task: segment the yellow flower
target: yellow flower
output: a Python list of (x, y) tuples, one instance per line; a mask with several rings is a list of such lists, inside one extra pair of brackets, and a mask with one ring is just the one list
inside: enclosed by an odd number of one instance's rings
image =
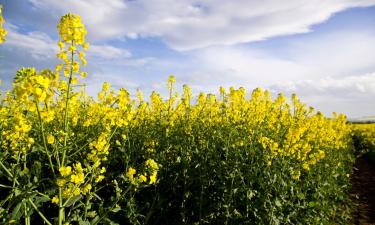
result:
[(54, 196), (51, 201), (52, 203), (57, 204), (59, 203), (59, 198), (56, 196)]
[(2, 26), (3, 26), (4, 20), (2, 16), (2, 7), (0, 4), (0, 44), (5, 41), (5, 37), (7, 33), (6, 29), (5, 31)]
[(68, 51), (71, 52), (72, 52), (76, 51), (76, 47), (74, 45), (70, 45), (72, 46), (69, 46)]
[(59, 187), (63, 187), (66, 183), (66, 181), (67, 180), (63, 179), (58, 178), (56, 181), (56, 183)]
[(61, 176), (65, 177), (70, 175), (72, 171), (72, 170), (71, 166), (66, 166), (68, 167), (60, 167), (59, 169), (59, 173), (60, 171)]
[(79, 63), (75, 61), (74, 63), (73, 61), (72, 70), (74, 72), (78, 72), (79, 70)]
[(70, 178), (70, 180), (71, 182), (76, 184), (80, 184), (84, 182), (84, 173), (79, 173), (77, 174), (72, 174)]
[(87, 51), (89, 46), (89, 42), (88, 44), (87, 42), (83, 44), (83, 49)]
[(96, 177), (95, 182), (98, 183), (102, 181), (105, 177), (106, 176), (100, 175)]
[(140, 175), (139, 178), (141, 182), (147, 182), (147, 177), (144, 175)]
[(53, 135), (49, 134), (48, 133), (47, 140), (48, 144), (53, 144), (55, 141), (55, 139)]
[(149, 185), (150, 184), (155, 184), (157, 180), (157, 171), (154, 171), (150, 177)]
[(91, 184), (86, 184), (88, 185), (84, 186), (83, 190), (82, 188), (82, 193), (85, 194), (89, 192), (92, 188)]
[(71, 84), (74, 85), (78, 84), (78, 80), (77, 77), (73, 77), (71, 81)]
[(170, 88), (175, 82), (176, 81), (174, 75), (170, 75), (168, 79), (168, 84)]
[(291, 175), (294, 180), (299, 180), (301, 173), (299, 170), (294, 170), (294, 168), (291, 172)]
[(133, 179), (133, 177), (136, 173), (136, 169), (135, 169), (131, 167), (129, 168), (128, 169), (128, 170), (126, 174), (126, 175), (129, 179)]
[(74, 169), (76, 173), (81, 173), (85, 170), (82, 168), (82, 164), (79, 162), (74, 164)]
[(87, 76), (87, 72), (81, 72), (80, 75), (83, 79), (84, 78)]
[(60, 41), (58, 41), (58, 45), (61, 51), (63, 50), (65, 46), (64, 42)]
[(153, 170), (158, 170), (159, 167), (157, 163), (152, 159), (148, 159), (145, 164), (146, 164), (146, 166)]
[(109, 90), (110, 86), (110, 84), (106, 82), (105, 81), (102, 88), (102, 92), (103, 90), (104, 92)]
[(58, 25), (59, 34), (60, 34), (61, 41), (65, 42), (70, 43), (73, 41), (77, 44), (80, 45), (84, 44), (84, 36), (87, 32), (84, 26), (81, 22), (81, 20), (80, 16), (69, 13), (69, 14), (64, 15), (61, 19)]

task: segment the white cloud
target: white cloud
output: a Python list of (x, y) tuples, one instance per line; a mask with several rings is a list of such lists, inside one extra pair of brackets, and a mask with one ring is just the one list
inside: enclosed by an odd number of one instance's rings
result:
[[(191, 52), (190, 62), (185, 64), (188, 66), (178, 69), (184, 73), (187, 81), (205, 84), (218, 82), (248, 86), (252, 87), (259, 86), (266, 87), (288, 81), (309, 80), (316, 80), (328, 77), (343, 77), (355, 74), (361, 74), (375, 71), (375, 63), (373, 60), (375, 57), (375, 34), (371, 34), (352, 32), (330, 32), (320, 36), (307, 39), (302, 43), (293, 42), (284, 44), (283, 54), (279, 55), (274, 53), (273, 49), (268, 50), (264, 49), (260, 50), (253, 47), (244, 45), (223, 47), (214, 47), (196, 50)], [(173, 62), (165, 62), (165, 66), (184, 63), (171, 61)], [(199, 76), (189, 75), (189, 74), (206, 74)]]
[(37, 59), (46, 58), (50, 58), (55, 57), (55, 52), (57, 52), (57, 48), (54, 41), (46, 34), (41, 32), (32, 32), (25, 34), (21, 34), (15, 30), (11, 29), (8, 30), (7, 41), (3, 44), (7, 47), (24, 49), (23, 50), (26, 52), (31, 54), (31, 56)]
[[(52, 39), (48, 34), (42, 32), (36, 31), (25, 33), (20, 32), (17, 26), (11, 25), (7, 27), (8, 33), (6, 42), (4, 42), (4, 46), (8, 48), (16, 48), (28, 53), (36, 59), (46, 59), (56, 58), (56, 53), (58, 52), (57, 41)], [(89, 48), (88, 55), (91, 56), (98, 57), (105, 60), (120, 59), (126, 59), (132, 56), (131, 52), (125, 49), (116, 47), (109, 45), (104, 44), (100, 45), (92, 44)]]
[(373, 104), (373, 99), (375, 99), (375, 72), (372, 73), (342, 77), (328, 77), (316, 80), (302, 80), (294, 82), (291, 81), (271, 87), (271, 90), (278, 94), (280, 92), (290, 94), (296, 92), (303, 102), (313, 106), (318, 109), (323, 111), (326, 115), (330, 115), (333, 112), (343, 112), (351, 118), (374, 115), (375, 109), (375, 104)]
[(355, 75), (344, 77), (329, 77), (323, 78), (316, 80), (300, 80), (295, 82), (291, 81), (276, 85), (272, 88), (276, 90), (281, 90), (289, 93), (293, 92), (298, 93), (301, 95), (310, 96), (334, 96), (337, 98), (354, 100), (360, 97), (365, 97), (366, 98), (371, 96), (375, 98), (375, 72), (361, 75)]
[(117, 48), (110, 45), (91, 45), (90, 47), (89, 54), (94, 56), (98, 56), (104, 59), (114, 59), (127, 58), (131, 57), (131, 55), (130, 51), (123, 49)]
[(174, 49), (181, 50), (188, 50), (215, 45), (229, 45), (262, 40), (276, 36), (309, 32), (311, 25), (323, 22), (335, 13), (353, 7), (362, 7), (375, 5), (375, 0), (332, 0), (328, 1), (312, 0), (291, 0), (287, 1), (271, 0), (261, 1), (251, 0), (219, 1), (209, 0), (205, 1), (187, 0), (152, 0), (123, 1), (119, 0), (102, 1), (98, 0), (83, 0), (79, 1), (73, 0), (58, 1), (40, 0), (30, 0), (35, 7), (49, 13), (54, 17), (70, 12), (78, 13), (82, 16), (92, 37), (99, 39), (110, 39), (127, 37), (132, 38), (147, 36), (158, 36)]

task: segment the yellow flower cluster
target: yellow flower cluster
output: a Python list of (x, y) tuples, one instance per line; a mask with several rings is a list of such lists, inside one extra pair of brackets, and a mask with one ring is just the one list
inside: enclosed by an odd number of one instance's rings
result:
[(231, 141), (231, 148), (235, 149), (254, 144), (263, 150), (266, 163), (271, 166), (274, 159), (287, 159), (296, 163), (291, 164), (291, 177), (298, 180), (303, 170), (307, 171), (314, 165), (325, 157), (328, 151), (344, 148), (348, 143), (347, 135), (350, 129), (346, 124), (346, 116), (333, 114), (333, 118), (326, 118), (320, 112), (315, 113), (313, 108), (306, 108), (294, 94), (289, 104), (282, 93), (273, 100), (269, 92), (259, 88), (252, 91), (250, 100), (246, 98), (247, 94), (244, 88), (235, 89), (230, 87), (229, 92), (222, 86), (219, 90), (220, 96), (203, 93), (199, 94), (195, 105), (191, 104), (191, 90), (186, 84), (180, 99), (173, 89), (174, 77), (170, 77), (168, 81), (168, 88), (170, 92), (170, 98), (165, 101), (154, 91), (150, 97), (150, 103), (145, 103), (138, 97), (139, 101), (133, 122), (136, 127), (140, 124), (160, 124), (166, 127), (166, 137), (170, 135), (171, 130), (179, 129), (178, 134), (194, 135), (202, 146), (207, 140), (200, 139), (198, 134), (192, 134), (193, 126), (201, 126), (207, 130), (216, 129), (220, 127), (234, 127), (244, 133), (238, 140)]
[[(85, 173), (84, 173), (86, 169), (82, 168), (82, 166), (80, 162), (73, 164), (73, 168), (69, 166), (60, 167), (59, 170), (61, 177), (56, 180), (56, 183), (58, 187), (62, 188), (62, 196), (64, 199), (68, 199), (81, 194), (85, 195), (86, 194), (91, 190), (91, 184), (87, 182), (85, 184)], [(58, 203), (57, 199), (59, 198), (56, 195), (52, 200), (53, 203)]]
[(69, 13), (69, 14), (64, 15), (61, 19), (59, 24), (58, 25), (58, 29), (61, 40), (61, 41), (71, 43), (69, 42), (74, 42), (78, 45), (82, 45), (85, 44), (85, 36), (87, 32), (84, 25), (82, 24), (80, 16)]
[(4, 20), (2, 16), (2, 7), (0, 4), (0, 44), (4, 42), (5, 41), (5, 37), (7, 33), (7, 32), (3, 27)]
[(54, 92), (53, 88), (57, 86), (58, 79), (58, 75), (48, 70), (45, 70), (39, 73), (33, 68), (23, 68), (17, 72), (16, 77), (13, 83), (14, 93), (18, 100), (25, 104), (31, 112), (36, 112), (38, 104), (46, 104), (51, 103)]
[[(1, 161), (1, 166), (6, 172), (7, 180), (12, 181), (14, 186), (23, 186), (25, 180), (20, 180), (18, 174), (31, 176), (36, 168), (43, 170), (43, 179), (39, 179), (40, 183), (39, 190), (45, 190), (44, 180), (54, 180), (55, 187), (52, 187), (51, 202), (59, 205), (59, 225), (65, 220), (64, 209), (74, 197), (84, 198), (87, 205), (99, 189), (109, 185), (100, 183), (106, 179), (106, 162), (110, 156), (110, 152), (114, 149), (113, 142), (120, 146), (126, 141), (127, 129), (134, 119), (137, 111), (136, 102), (130, 100), (130, 95), (124, 88), (117, 91), (111, 90), (109, 83), (104, 83), (102, 91), (98, 95), (98, 100), (87, 96), (84, 87), (77, 91), (78, 75), (86, 78), (87, 72), (81, 72), (81, 66), (86, 65), (85, 52), (89, 46), (85, 41), (86, 30), (79, 16), (67, 13), (61, 20), (58, 26), (60, 37), (58, 44), (60, 49), (57, 57), (62, 60), (56, 67), (56, 71), (46, 70), (39, 71), (34, 68), (21, 68), (13, 81), (13, 89), (6, 92), (5, 96), (0, 95), (0, 148), (4, 157)], [(136, 176), (140, 183), (156, 184), (159, 165), (150, 158), (144, 166), (144, 172)], [(2, 28), (3, 21), (0, 10), (0, 44), (4, 39), (5, 32)], [(45, 162), (42, 166), (35, 162), (36, 159)], [(135, 172), (130, 170), (128, 177), (133, 172), (135, 177)], [(31, 166), (30, 170), (26, 166)]]
[[(85, 42), (85, 36), (87, 32), (84, 25), (82, 24), (80, 16), (69, 13), (62, 17), (58, 25), (58, 29), (60, 37), (58, 44), (60, 51), (56, 56), (64, 62), (56, 66), (56, 71), (58, 72), (62, 69), (64, 76), (69, 77), (73, 85), (78, 82), (77, 78), (73, 76), (73, 73), (78, 73), (80, 70), (80, 66), (79, 62), (73, 57), (77, 55), (84, 67), (87, 62), (85, 58), (86, 53), (82, 50), (88, 50), (88, 43)], [(81, 72), (81, 77), (86, 77), (87, 73), (85, 72)]]
[(145, 162), (145, 170), (137, 175), (136, 176), (137, 170), (132, 167), (129, 167), (126, 173), (126, 176), (130, 182), (131, 183), (136, 186), (137, 186), (142, 183), (147, 183), (151, 185), (156, 184), (158, 171), (159, 169), (159, 165), (152, 159), (147, 159)]
[(107, 156), (109, 153), (109, 146), (110, 148), (108, 141), (107, 141), (109, 138), (107, 133), (102, 133), (98, 138), (98, 139), (90, 143), (90, 149), (92, 149), (90, 153), (88, 155), (88, 160), (92, 161), (94, 163), (94, 167), (96, 167), (100, 166), (101, 162), (101, 161), (105, 161), (107, 160)]
[(352, 134), (357, 150), (362, 151), (363, 151), (363, 153), (370, 151), (375, 151), (375, 123), (371, 123), (373, 124), (353, 124), (352, 127)]
[[(31, 148), (32, 144), (34, 144), (34, 138), (30, 137), (29, 133), (32, 128), (30, 121), (28, 121), (26, 116), (22, 112), (18, 104), (13, 104), (9, 107), (2, 107), (0, 110), (0, 114), (1, 132), (1, 141), (0, 141), (2, 149), (8, 149), (12, 150), (14, 154), (21, 152), (26, 153), (27, 150)], [(7, 102), (14, 102), (7, 98), (9, 101)]]

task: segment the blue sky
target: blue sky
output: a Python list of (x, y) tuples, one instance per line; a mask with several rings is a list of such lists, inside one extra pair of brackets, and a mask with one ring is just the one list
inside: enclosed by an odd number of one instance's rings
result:
[(167, 77), (173, 73), (176, 77), (178, 87), (188, 83), (196, 94), (201, 91), (216, 93), (219, 86), (230, 87), (245, 87), (250, 91), (257, 87), (268, 89), (275, 94), (281, 92), (289, 95), (295, 92), (303, 101), (328, 115), (333, 111), (342, 112), (351, 117), (375, 115), (375, 0), (291, 0), (287, 1), (271, 0), (262, 1), (250, 0), (217, 1), (211, 0), (202, 1), (196, 0), (106, 0), (0, 0), (2, 4), (8, 32), (7, 40), (0, 48), (0, 79), (4, 82), (2, 89), (9, 88), (16, 70), (23, 66), (34, 66), (39, 69), (52, 68), (56, 65), (57, 39), (56, 25), (60, 17), (69, 12), (80, 14), (88, 30), (87, 40), (91, 43), (88, 53), (88, 65), (86, 70), (90, 73), (86, 81), (89, 93), (93, 95), (100, 89), (102, 82), (109, 81), (114, 88), (125, 87), (134, 93), (138, 88), (149, 94), (153, 89), (165, 94)]

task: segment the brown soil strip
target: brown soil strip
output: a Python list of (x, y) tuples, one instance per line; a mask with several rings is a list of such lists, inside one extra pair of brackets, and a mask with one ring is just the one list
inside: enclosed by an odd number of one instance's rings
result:
[(375, 224), (375, 164), (369, 160), (366, 156), (357, 159), (354, 169), (354, 173), (351, 180), (353, 185), (352, 194), (356, 200), (355, 199), (355, 203), (354, 220), (356, 225), (364, 225)]

